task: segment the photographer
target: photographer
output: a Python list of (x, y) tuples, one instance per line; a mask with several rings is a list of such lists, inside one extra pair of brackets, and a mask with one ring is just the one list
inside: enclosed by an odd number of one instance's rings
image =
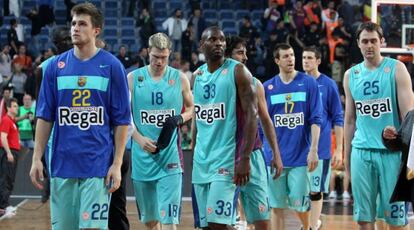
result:
[(32, 96), (29, 94), (25, 94), (23, 97), (23, 106), (20, 106), (19, 109), (17, 120), (20, 135), (20, 139), (22, 147), (26, 147), (32, 149), (33, 149), (34, 145), (33, 138), (34, 131), (33, 127), (34, 121), (34, 115), (35, 109), (32, 102)]

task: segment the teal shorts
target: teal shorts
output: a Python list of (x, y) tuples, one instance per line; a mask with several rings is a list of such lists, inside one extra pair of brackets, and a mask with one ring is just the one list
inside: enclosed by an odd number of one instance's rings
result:
[(231, 181), (212, 181), (214, 182), (203, 184), (193, 184), (192, 199), (193, 210), (195, 225), (195, 227), (202, 228), (207, 227), (209, 223), (215, 223), (220, 224), (231, 225), (235, 223), (235, 213), (237, 205), (238, 193), (238, 189), (236, 189), (236, 185)]
[[(295, 211), (300, 212), (306, 212), (310, 210), (310, 200), (309, 195), (310, 189), (310, 185), (307, 166), (301, 166), (303, 167), (284, 168), (282, 173), (280, 177), (274, 180), (273, 178), (274, 174), (269, 174), (268, 180), (269, 182), (269, 202), (271, 208), (275, 208), (284, 209), (289, 208)], [(270, 168), (267, 169), (270, 171)]]
[(249, 182), (244, 186), (240, 187), (240, 197), (245, 213), (247, 222), (252, 225), (255, 221), (266, 220), (270, 220), (270, 210), (268, 202), (268, 192), (267, 171), (263, 155), (261, 150), (255, 150), (251, 155), (251, 159), (250, 163), (251, 167), (251, 174)]
[(331, 161), (330, 159), (326, 159), (324, 160), (320, 160), (319, 159), (317, 168), (313, 171), (309, 173), (309, 179), (311, 187), (310, 188), (311, 192), (318, 193), (325, 193), (329, 192), (329, 186), (331, 171), (331, 166), (330, 168)]
[(54, 177), (50, 179), (51, 199), (51, 222), (53, 230), (68, 230), (88, 228), (104, 229), (108, 229), (108, 216), (110, 200), (110, 194), (108, 193), (108, 189), (105, 185), (105, 178), (91, 178), (79, 179), (75, 178), (67, 179)]
[(390, 198), (397, 182), (401, 160), (401, 154), (398, 152), (392, 152), (385, 150), (362, 149), (352, 148), (351, 159), (351, 180), (354, 199), (354, 215), (353, 217), (355, 221), (371, 222), (375, 222), (376, 218), (384, 219), (389, 224), (395, 226), (404, 226), (408, 224), (406, 207), (405, 202), (399, 202), (389, 203)]
[(155, 181), (141, 181), (133, 180), (136, 203), (139, 214), (139, 218), (144, 224), (152, 221), (157, 221), (163, 224), (179, 224), (180, 220), (181, 212), (182, 177), (181, 172), (178, 174), (173, 174), (159, 179)]

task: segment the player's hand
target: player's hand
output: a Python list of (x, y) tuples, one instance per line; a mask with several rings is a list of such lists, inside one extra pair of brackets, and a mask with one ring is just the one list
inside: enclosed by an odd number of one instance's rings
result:
[(318, 159), (318, 154), (316, 149), (314, 149), (310, 148), (310, 150), (308, 154), (307, 160), (308, 168), (309, 172), (311, 172), (317, 168), (319, 157)]
[(43, 183), (44, 179), (43, 170), (43, 164), (41, 160), (37, 160), (33, 159), (32, 164), (30, 171), (30, 175), (29, 173), (32, 182), (35, 187), (39, 189), (43, 189)]
[[(273, 174), (275, 172), (275, 176), (274, 174), (273, 179), (277, 179), (282, 173), (283, 169), (283, 165), (282, 161), (280, 157), (280, 153), (276, 153), (278, 154), (274, 154), (273, 158), (271, 162), (271, 173)], [(274, 171), (276, 170), (276, 172)]]
[(386, 126), (384, 130), (383, 131), (383, 136), (384, 138), (389, 140), (396, 139), (398, 135), (398, 133), (396, 129), (395, 128), (395, 127), (390, 126)]
[(332, 168), (335, 169), (341, 165), (342, 163), (342, 150), (340, 149), (336, 149), (332, 157), (331, 164)]
[(234, 184), (236, 184), (238, 186), (242, 186), (248, 183), (250, 176), (250, 158), (248, 157), (242, 157), (240, 161), (237, 164), (234, 179), (233, 178)]
[(14, 162), (14, 158), (12, 154), (10, 153), (8, 153), (6, 154), (8, 162), (13, 163)]
[(108, 190), (109, 193), (113, 193), (115, 191), (120, 187), (121, 181), (121, 165), (116, 165), (112, 164), (108, 171), (105, 181), (105, 185), (107, 186)]
[(138, 142), (143, 150), (149, 153), (153, 153), (156, 152), (157, 148), (156, 145), (156, 141), (149, 139), (151, 138), (145, 137), (143, 136)]

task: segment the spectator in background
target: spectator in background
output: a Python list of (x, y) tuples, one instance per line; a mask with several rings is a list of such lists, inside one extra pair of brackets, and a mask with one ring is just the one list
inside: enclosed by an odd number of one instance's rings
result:
[(122, 44), (119, 48), (119, 52), (117, 56), (116, 56), (120, 61), (123, 65), (125, 69), (130, 67), (132, 65), (132, 61), (128, 54), (127, 55), (127, 50), (125, 46), (123, 45)]
[(14, 15), (16, 18), (20, 18), (21, 14), (22, 2), (24, 1), (16, 0), (10, 0), (9, 3), (9, 9), (10, 13)]
[(139, 27), (141, 28), (139, 34), (140, 34), (141, 44), (147, 43), (148, 40), (151, 35), (155, 33), (156, 29), (152, 15), (149, 13), (148, 8), (143, 8), (139, 17), (136, 23), (137, 27)]
[(182, 54), (178, 52), (174, 52), (172, 55), (172, 59), (170, 65), (172, 67), (176, 69), (180, 69), (180, 64), (182, 59), (181, 55)]
[(162, 24), (163, 29), (168, 31), (168, 35), (171, 39), (173, 44), (172, 50), (175, 52), (181, 52), (181, 44), (182, 34), (185, 30), (187, 27), (187, 20), (183, 18), (182, 12), (181, 9), (175, 9), (174, 14), (174, 15), (166, 19)]
[(34, 118), (35, 108), (33, 105), (32, 96), (28, 94), (25, 94), (23, 98), (23, 105), (19, 107), (19, 110), (18, 115), (20, 119), (21, 120), (17, 122), (19, 130), (21, 145), (28, 148), (33, 149), (34, 145), (34, 131), (33, 127), (34, 123)]
[(190, 22), (185, 30), (182, 35), (182, 50), (181, 54), (182, 58), (186, 60), (190, 60), (193, 47), (195, 46), (194, 44), (195, 34), (194, 36), (193, 26), (191, 22)]
[(321, 9), (320, 1), (316, 0), (312, 0), (314, 1), (308, 1), (308, 3), (304, 5), (303, 9), (304, 9), (306, 18), (305, 16), (304, 23), (305, 27), (309, 28), (312, 23), (314, 23), (320, 27), (321, 25), (321, 18), (320, 20), (321, 11), (322, 7)]
[(181, 60), (180, 66), (180, 70), (187, 78), (191, 83), (192, 73), (190, 70), (190, 62), (187, 60), (183, 60), (185, 59)]
[(242, 20), (242, 25), (240, 28), (239, 36), (243, 38), (248, 42), (252, 41), (257, 33), (257, 29), (252, 24), (251, 18), (248, 16), (244, 16)]
[(22, 105), (23, 103), (23, 98), (25, 90), (24, 89), (27, 78), (27, 75), (23, 72), (22, 71), (22, 65), (16, 62), (13, 64), (12, 72), (13, 72), (12, 76), (10, 80), (13, 85), (13, 95), (17, 100), (19, 105)]
[(13, 63), (17, 63), (21, 65), (23, 72), (27, 73), (27, 72), (31, 71), (32, 65), (32, 58), (26, 54), (27, 50), (26, 51), (26, 46), (23, 44), (21, 44), (18, 49), (18, 54), (13, 57)]
[(2, 97), (2, 98), (0, 102), (0, 125), (2, 120), (2, 119), (6, 114), (7, 113), (6, 106), (6, 101), (8, 101), (11, 97), (13, 87), (7, 85), (3, 88)]
[(204, 63), (199, 60), (199, 56), (197, 52), (195, 51), (194, 50), (191, 54), (190, 71), (193, 72)]
[(271, 77), (275, 76), (278, 71), (278, 69), (277, 65), (275, 65), (274, 59), (273, 52), (276, 46), (279, 42), (278, 41), (278, 36), (276, 31), (273, 31), (270, 35), (269, 39), (264, 42), (265, 52), (265, 69), (266, 75), (264, 80), (270, 79)]
[(18, 49), (19, 47), (22, 43), (19, 41), (16, 29), (18, 25), (17, 20), (13, 18), (10, 22), (10, 28), (7, 33), (7, 39), (8, 43), (12, 49), (11, 48), (10, 54), (11, 52), (11, 56), (13, 56), (18, 53)]
[(15, 215), (16, 208), (9, 205), (9, 201), (10, 195), (13, 190), (17, 167), (18, 155), (18, 151), (20, 150), (19, 135), (19, 131), (15, 123), (15, 119), (18, 113), (19, 107), (16, 99), (12, 98), (6, 101), (7, 113), (2, 119), (0, 126), (0, 173), (0, 217), (2, 216), (11, 217)]
[(199, 48), (198, 47), (198, 41), (200, 41), (202, 32), (204, 31), (206, 27), (206, 23), (204, 17), (202, 16), (202, 12), (200, 8), (198, 7), (193, 9), (193, 13), (189, 19), (188, 22), (192, 24), (193, 28), (194, 35), (194, 39), (195, 47)]
[(71, 10), (76, 4), (76, 3), (71, 0), (64, 0), (64, 4), (66, 5), (66, 22), (70, 23), (72, 21)]
[(320, 40), (322, 35), (317, 24), (314, 22), (312, 22), (310, 26), (309, 30), (306, 31), (303, 37), (303, 41), (306, 46), (319, 46), (319, 40)]
[[(12, 76), (11, 67), (12, 59), (10, 55), (10, 47), (8, 44), (4, 44), (3, 46), (2, 44), (2, 49), (0, 53), (0, 74), (1, 74), (3, 78), (7, 78), (7, 79)], [(0, 80), (3, 81), (3, 79)]]
[(139, 67), (142, 67), (148, 64), (148, 51), (146, 47), (141, 47), (139, 50), (137, 57), (135, 58), (137, 63), (139, 63)]
[(305, 28), (304, 21), (306, 17), (304, 9), (302, 0), (298, 0), (295, 4), (292, 10), (289, 11), (289, 19), (290, 27), (297, 30), (300, 38), (301, 37), (302, 37), (305, 31)]
[(286, 26), (285, 22), (282, 19), (277, 22), (276, 29), (274, 30), (276, 33), (277, 37), (276, 39), (277, 43), (285, 43), (286, 41), (286, 39), (289, 34), (289, 30)]
[(269, 7), (265, 9), (263, 18), (265, 26), (265, 30), (267, 33), (271, 33), (275, 29), (277, 24), (280, 19), (283, 19), (282, 15), (277, 8), (278, 6), (277, 2), (273, 2), (273, 1), (269, 3)]
[(350, 28), (351, 26), (355, 21), (356, 20), (353, 7), (349, 2), (350, 1), (342, 1), (338, 7), (338, 13), (339, 17), (344, 19), (344, 23), (347, 28)]
[(344, 19), (340, 17), (339, 19), (338, 17), (338, 24), (336, 28), (334, 29), (332, 33), (335, 35), (335, 34), (340, 38), (341, 38), (345, 40), (351, 41), (352, 40), (352, 36), (350, 32), (348, 32), (348, 30), (344, 23)]
[(301, 56), (303, 49), (305, 46), (303, 42), (299, 39), (298, 35), (298, 31), (294, 29), (291, 29), (289, 34), (286, 39), (286, 43), (290, 45), (293, 48), (295, 56), (295, 68), (299, 70), (303, 70), (302, 65), (302, 61)]
[(39, 9), (39, 16), (41, 20), (42, 24), (42, 27), (46, 25), (48, 25), (54, 23), (55, 19), (54, 11), (53, 8), (55, 0), (37, 0), (38, 5)]

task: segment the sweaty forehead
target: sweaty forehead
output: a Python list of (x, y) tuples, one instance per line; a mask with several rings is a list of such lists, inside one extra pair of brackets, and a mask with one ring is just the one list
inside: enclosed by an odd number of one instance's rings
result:
[(223, 37), (224, 39), (224, 34), (221, 30), (215, 29), (210, 30), (206, 31), (205, 35), (205, 39), (209, 39), (214, 37), (215, 38)]
[(380, 38), (378, 33), (375, 31), (369, 31), (363, 30), (360, 34), (359, 38), (360, 40), (365, 39), (371, 40), (372, 39), (378, 39)]
[(74, 14), (72, 19), (72, 23), (74, 21), (82, 21), (91, 22), (91, 16), (86, 14)]

